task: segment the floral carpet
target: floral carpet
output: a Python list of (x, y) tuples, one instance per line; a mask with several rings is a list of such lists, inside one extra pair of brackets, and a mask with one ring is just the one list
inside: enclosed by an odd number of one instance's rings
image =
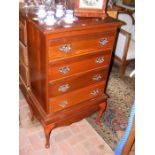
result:
[(118, 65), (114, 64), (110, 73), (109, 79), (106, 92), (107, 93), (109, 97), (107, 101), (107, 106), (106, 110), (103, 115), (100, 125), (96, 125), (95, 121), (97, 114), (98, 113), (96, 113), (91, 116), (87, 118), (87, 120), (93, 127), (98, 133), (107, 143), (110, 147), (114, 150), (117, 145), (119, 142), (121, 137), (120, 137), (119, 133), (124, 131), (126, 129), (130, 112), (130, 109), (134, 101), (135, 93), (135, 77), (131, 78), (128, 76), (130, 72), (134, 69), (134, 64), (132, 64), (128, 67), (124, 76), (121, 76), (119, 70)]

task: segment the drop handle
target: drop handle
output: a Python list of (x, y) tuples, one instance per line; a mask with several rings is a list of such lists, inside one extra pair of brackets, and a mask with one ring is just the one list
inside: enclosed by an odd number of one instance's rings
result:
[(69, 44), (65, 44), (60, 46), (59, 45), (59, 50), (64, 53), (66, 53), (70, 52), (71, 48), (71, 45)]
[(61, 102), (60, 101), (59, 106), (63, 108), (67, 106), (68, 102), (67, 100)]
[(70, 87), (69, 84), (64, 84), (66, 85), (59, 86), (58, 91), (62, 92), (66, 92)]
[(97, 96), (99, 94), (99, 90), (98, 89), (96, 89), (94, 90), (90, 93), (92, 96)]
[(106, 44), (109, 42), (107, 38), (102, 38), (99, 40), (99, 44), (102, 46), (106, 45)]
[(98, 64), (102, 64), (104, 61), (104, 57), (99, 57), (97, 58), (96, 59), (96, 63)]
[(100, 81), (102, 77), (100, 74), (96, 74), (98, 75), (94, 75), (92, 78), (92, 80), (96, 81)]
[(60, 67), (59, 70), (60, 73), (65, 74), (69, 72), (70, 70), (69, 66), (62, 66), (64, 67)]

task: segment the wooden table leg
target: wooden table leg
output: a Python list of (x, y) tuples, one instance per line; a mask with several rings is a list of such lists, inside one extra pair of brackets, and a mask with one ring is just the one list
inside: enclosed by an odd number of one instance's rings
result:
[(49, 137), (50, 139), (50, 134), (52, 130), (55, 126), (55, 124), (52, 124), (48, 125), (44, 127), (45, 137), (46, 139), (45, 148), (49, 148), (50, 146)]
[(107, 103), (105, 102), (107, 101), (103, 102), (100, 104), (99, 105), (99, 110), (98, 115), (96, 120), (96, 124), (98, 124), (99, 126), (102, 115), (106, 108)]

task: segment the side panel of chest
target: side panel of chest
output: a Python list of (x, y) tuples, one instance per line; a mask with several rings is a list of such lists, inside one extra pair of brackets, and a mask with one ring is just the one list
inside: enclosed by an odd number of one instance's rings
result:
[(27, 38), (28, 46), (28, 56), (29, 62), (30, 80), (30, 84), (32, 93), (33, 93), (38, 100), (44, 110), (47, 111), (47, 105), (46, 107), (47, 101), (47, 83), (46, 85), (47, 78), (46, 67), (47, 69), (46, 46), (45, 36), (30, 22), (32, 21), (27, 21), (27, 28), (28, 34)]

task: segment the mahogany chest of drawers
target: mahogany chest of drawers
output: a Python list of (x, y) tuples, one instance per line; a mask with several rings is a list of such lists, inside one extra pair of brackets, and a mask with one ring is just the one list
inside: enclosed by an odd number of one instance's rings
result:
[(111, 59), (117, 33), (118, 26), (121, 26), (121, 22), (109, 17), (104, 19), (92, 18), (81, 18), (73, 24), (69, 25), (62, 23), (53, 27), (51, 30), (47, 30), (45, 26), (40, 24), (32, 19), (33, 15), (25, 15), (24, 11), (20, 10), (20, 82), (20, 87), (28, 102), (32, 115), (36, 117), (41, 123), (45, 129), (46, 142), (45, 146), (49, 148), (49, 136), (52, 129), (59, 126), (67, 125), (74, 122), (89, 116), (93, 113), (99, 110), (98, 116), (96, 121), (99, 123), (101, 116), (105, 109), (106, 105), (106, 98), (105, 91)]

